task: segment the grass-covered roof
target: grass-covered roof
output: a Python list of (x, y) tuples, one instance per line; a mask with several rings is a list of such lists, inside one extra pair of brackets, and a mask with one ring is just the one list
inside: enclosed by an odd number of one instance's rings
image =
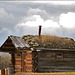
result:
[(26, 43), (30, 45), (32, 47), (39, 47), (50, 48), (54, 49), (52, 48), (56, 49), (54, 48), (59, 49), (75, 49), (75, 41), (73, 39), (65, 37), (52, 36), (46, 35), (41, 35), (40, 38), (36, 35), (24, 35), (23, 37), (22, 35), (22, 39), (24, 39)]

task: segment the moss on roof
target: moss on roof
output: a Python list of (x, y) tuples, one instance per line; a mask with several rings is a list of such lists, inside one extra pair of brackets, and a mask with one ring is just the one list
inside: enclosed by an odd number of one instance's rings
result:
[(46, 35), (41, 35), (40, 38), (36, 35), (25, 35), (21, 37), (23, 38), (21, 39), (24, 39), (26, 43), (27, 43), (32, 47), (39, 47), (50, 48), (63, 49), (75, 49), (75, 41), (73, 39), (65, 37), (52, 36)]

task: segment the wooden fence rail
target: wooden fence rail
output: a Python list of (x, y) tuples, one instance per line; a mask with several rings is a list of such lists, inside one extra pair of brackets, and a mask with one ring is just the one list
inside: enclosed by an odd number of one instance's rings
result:
[(0, 75), (7, 75), (14, 74), (14, 71), (12, 74), (9, 69), (1, 69), (0, 71)]
[(1, 69), (0, 71), (0, 75), (8, 75), (8, 70), (6, 69)]

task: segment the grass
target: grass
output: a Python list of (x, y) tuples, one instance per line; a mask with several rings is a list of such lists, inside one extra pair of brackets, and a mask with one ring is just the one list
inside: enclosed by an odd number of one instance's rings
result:
[(48, 46), (54, 48), (61, 48), (59, 49), (64, 48), (62, 49), (67, 48), (72, 48), (70, 49), (75, 48), (75, 41), (74, 43), (73, 39), (65, 37), (52, 36), (47, 35), (43, 35), (41, 36), (40, 36), (39, 40), (37, 36), (36, 38), (37, 42), (48, 47)]
[(14, 74), (15, 75), (75, 75), (75, 72), (59, 72), (55, 73), (26, 73)]
[[(69, 38), (65, 37), (52, 36), (46, 35), (42, 35), (39, 40), (37, 37), (37, 40), (43, 44), (45, 43), (49, 43), (52, 42), (53, 43), (54, 42), (59, 44), (63, 42), (68, 44), (69, 43), (73, 42), (73, 40)], [(41, 38), (41, 42), (40, 40)]]

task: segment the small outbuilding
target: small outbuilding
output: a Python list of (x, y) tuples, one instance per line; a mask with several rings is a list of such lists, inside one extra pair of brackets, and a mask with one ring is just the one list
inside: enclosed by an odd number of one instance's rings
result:
[(11, 54), (11, 64), (12, 62), (11, 66), (14, 67), (14, 73), (25, 72), (70, 72), (75, 71), (75, 41), (73, 39), (61, 37), (54, 36), (42, 35), (40, 37), (36, 35), (25, 35), (22, 37), (12, 36), (8, 36), (7, 40), (4, 43), (1, 47), (0, 50), (3, 52), (7, 52)]

